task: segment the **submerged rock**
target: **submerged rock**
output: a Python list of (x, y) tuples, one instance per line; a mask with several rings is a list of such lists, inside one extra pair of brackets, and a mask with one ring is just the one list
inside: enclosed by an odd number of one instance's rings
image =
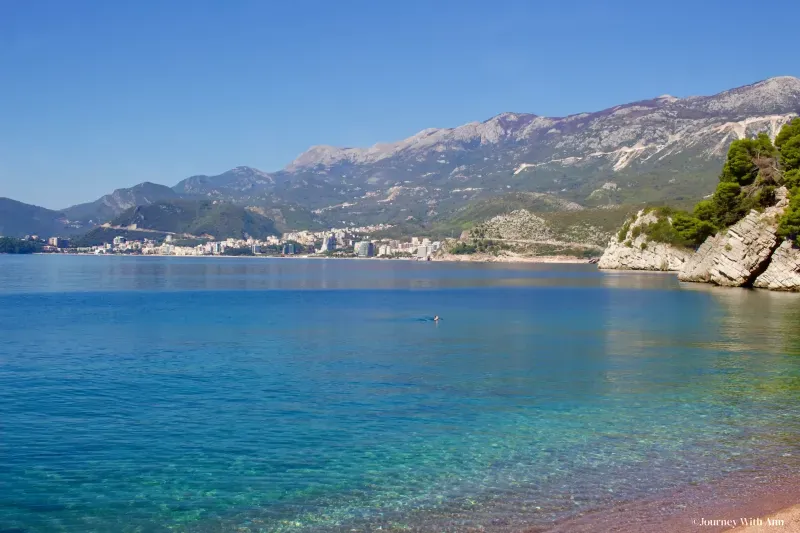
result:
[(754, 282), (768, 267), (770, 258), (782, 240), (777, 236), (778, 220), (788, 203), (786, 189), (782, 188), (775, 191), (779, 201), (773, 206), (760, 213), (754, 210), (734, 225), (707, 239), (685, 264), (679, 275), (680, 281), (701, 282), (708, 282), (723, 286), (751, 286)]
[(794, 291), (800, 291), (800, 248), (794, 246), (791, 241), (785, 239), (771, 256), (767, 269), (755, 280), (753, 287), (775, 290)]
[(641, 228), (658, 221), (658, 216), (652, 211), (640, 210), (632, 219), (622, 240), (616, 235), (612, 238), (598, 263), (599, 268), (606, 269), (665, 271), (676, 271), (681, 270), (692, 254), (690, 250), (673, 246), (663, 243), (648, 240)]

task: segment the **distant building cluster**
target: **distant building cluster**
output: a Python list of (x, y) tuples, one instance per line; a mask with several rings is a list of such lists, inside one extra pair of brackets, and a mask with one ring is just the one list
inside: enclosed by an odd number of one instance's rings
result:
[(441, 248), (441, 241), (432, 242), (427, 238), (412, 237), (409, 242), (404, 242), (394, 239), (370, 240), (369, 237), (358, 239), (351, 234), (347, 233), (332, 232), (323, 236), (322, 245), (316, 253), (331, 253), (340, 250), (346, 252), (352, 245), (352, 253), (357, 257), (414, 257), (420, 259), (427, 259)]
[(264, 239), (242, 239), (230, 238), (223, 240), (193, 241), (189, 244), (179, 236), (168, 234), (158, 239), (129, 240), (122, 236), (117, 236), (109, 243), (86, 247), (72, 247), (66, 239), (55, 237), (48, 238), (44, 251), (82, 253), (99, 255), (110, 254), (186, 256), (245, 255), (306, 255), (322, 255), (365, 258), (380, 257), (428, 259), (441, 248), (441, 243), (427, 238), (412, 237), (407, 243), (396, 239), (370, 239), (369, 233), (386, 229), (391, 226), (382, 224), (357, 228), (334, 229), (324, 232), (298, 231), (286, 233), (281, 237), (271, 236)]
[(264, 241), (251, 238), (245, 239), (230, 238), (218, 241), (210, 241), (193, 245), (184, 245), (178, 244), (174, 236), (168, 234), (162, 242), (148, 239), (140, 240), (129, 240), (121, 236), (114, 237), (113, 242), (87, 248), (77, 248), (78, 252), (101, 254), (112, 253), (151, 255), (202, 256), (225, 255), (232, 251), (238, 251), (240, 255), (259, 255), (268, 253), (293, 255), (302, 252), (291, 243), (285, 243), (277, 237), (267, 237)]

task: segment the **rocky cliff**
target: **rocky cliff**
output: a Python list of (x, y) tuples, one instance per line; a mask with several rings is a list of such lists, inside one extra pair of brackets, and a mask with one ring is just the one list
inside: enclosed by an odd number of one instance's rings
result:
[(462, 232), (460, 240), (467, 246), (475, 246), (478, 252), (496, 250), (511, 252), (520, 256), (550, 256), (555, 255), (589, 257), (597, 257), (602, 251), (604, 242), (608, 239), (609, 233), (601, 228), (588, 224), (575, 221), (570, 224), (561, 224), (552, 218), (553, 213), (532, 213), (525, 209), (518, 209), (506, 214), (497, 215), (472, 228), (468, 231)]
[(658, 221), (657, 215), (651, 211), (640, 210), (633, 218), (628, 221), (619, 234), (614, 236), (609, 243), (598, 264), (599, 269), (608, 269), (666, 271), (680, 271), (693, 253), (689, 250), (649, 240), (643, 228)]
[[(756, 280), (767, 271), (774, 253), (779, 247), (782, 240), (777, 236), (778, 220), (788, 204), (787, 191), (782, 187), (776, 191), (777, 203), (761, 212), (754, 210), (734, 225), (707, 239), (684, 266), (679, 275), (680, 281), (707, 282), (723, 286), (753, 286)], [(778, 272), (773, 273), (782, 280), (787, 279)]]
[(761, 275), (757, 277), (753, 285), (755, 287), (773, 290), (794, 291), (800, 290), (800, 248), (793, 245), (791, 241), (785, 240), (775, 251), (771, 256), (768, 267)]

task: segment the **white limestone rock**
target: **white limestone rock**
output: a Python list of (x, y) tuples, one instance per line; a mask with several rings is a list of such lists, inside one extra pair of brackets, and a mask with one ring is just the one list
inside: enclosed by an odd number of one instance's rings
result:
[[(602, 269), (665, 271), (679, 271), (691, 256), (692, 251), (658, 242), (650, 241), (644, 233), (639, 231), (633, 231), (638, 227), (645, 226), (658, 220), (656, 213), (640, 210), (635, 216), (629, 227), (624, 239), (620, 242), (617, 235), (613, 236), (597, 266)], [(638, 234), (634, 238), (634, 232)]]
[(785, 240), (772, 255), (769, 265), (764, 273), (763, 273), (754, 281), (754, 287), (784, 291), (800, 291), (800, 249), (789, 240)]
[(754, 210), (734, 225), (714, 236), (708, 238), (698, 250), (684, 266), (679, 275), (680, 281), (707, 282), (723, 286), (745, 286), (753, 283), (754, 276), (758, 276), (765, 268), (770, 257), (778, 246), (780, 240), (777, 235), (778, 220), (788, 203), (786, 188), (782, 187), (776, 191), (777, 204), (760, 213)]

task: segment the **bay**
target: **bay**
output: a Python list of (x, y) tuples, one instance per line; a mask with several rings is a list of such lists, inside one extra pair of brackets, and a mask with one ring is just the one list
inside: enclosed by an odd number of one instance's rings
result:
[(732, 473), (774, 466), (797, 468), (800, 425), (794, 406), (800, 391), (800, 299), (797, 295), (681, 284), (670, 274), (603, 273), (591, 265), (466, 264), (365, 260), (0, 256), (0, 531), (375, 531), (463, 531), (471, 527), (505, 532)]

